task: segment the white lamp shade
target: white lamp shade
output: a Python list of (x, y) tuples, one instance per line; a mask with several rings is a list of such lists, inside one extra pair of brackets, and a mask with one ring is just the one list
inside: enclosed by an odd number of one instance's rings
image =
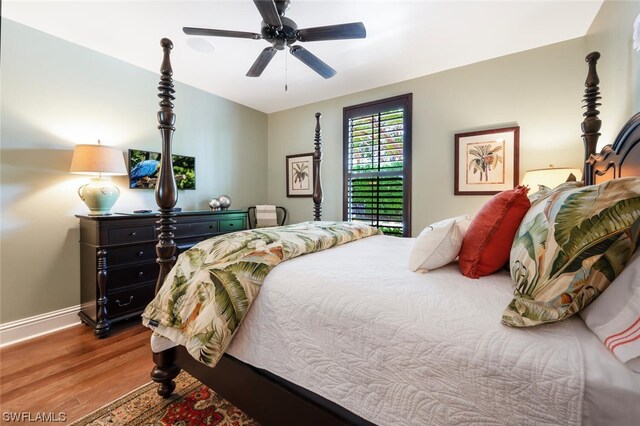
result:
[(576, 168), (567, 168), (561, 167), (555, 168), (551, 167), (551, 168), (538, 169), (526, 171), (522, 181), (520, 185), (528, 186), (532, 192), (538, 191), (538, 185), (542, 185), (550, 188), (554, 188), (562, 183), (567, 181), (572, 174), (575, 178), (575, 180), (580, 180), (582, 177), (582, 172)]
[(114, 147), (97, 144), (80, 144), (75, 147), (70, 170), (71, 173), (84, 174), (120, 175), (126, 175), (127, 172), (123, 154), (121, 150)]

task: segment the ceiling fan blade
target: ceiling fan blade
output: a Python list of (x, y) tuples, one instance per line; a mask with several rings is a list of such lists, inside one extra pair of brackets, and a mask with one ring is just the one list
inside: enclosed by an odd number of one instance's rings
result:
[(212, 36), (223, 37), (240, 38), (253, 39), (257, 40), (263, 38), (260, 34), (248, 32), (234, 31), (201, 28), (183, 27), (183, 32), (189, 35)]
[(300, 46), (292, 46), (290, 49), (290, 53), (308, 66), (316, 72), (326, 79), (333, 77), (336, 73), (336, 71), (310, 52), (304, 48)]
[(351, 23), (301, 29), (296, 32), (296, 39), (303, 42), (314, 41), (337, 40), (347, 39), (364, 38), (366, 37), (366, 30), (362, 22), (354, 22), (356, 23)]
[(253, 0), (256, 6), (265, 23), (274, 27), (281, 29), (282, 27), (282, 23), (275, 4), (274, 0)]
[(274, 47), (266, 47), (261, 53), (251, 67), (245, 76), (252, 77), (259, 77), (262, 73), (273, 57), (277, 51)]

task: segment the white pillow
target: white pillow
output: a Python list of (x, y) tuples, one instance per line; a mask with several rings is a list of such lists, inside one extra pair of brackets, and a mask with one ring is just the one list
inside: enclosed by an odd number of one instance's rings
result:
[(640, 373), (640, 249), (638, 249), (622, 272), (597, 299), (579, 313), (590, 330), (600, 338), (608, 349), (621, 361), (634, 371)]
[(459, 254), (463, 239), (470, 222), (469, 216), (464, 215), (434, 223), (424, 228), (417, 238), (415, 243), (410, 253), (409, 266), (412, 271), (423, 270), (432, 270), (443, 266), (453, 261)]

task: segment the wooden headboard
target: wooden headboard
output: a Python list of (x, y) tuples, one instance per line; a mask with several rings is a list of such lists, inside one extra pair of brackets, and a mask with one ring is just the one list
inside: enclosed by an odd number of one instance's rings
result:
[(600, 152), (596, 154), (596, 146), (600, 135), (601, 121), (598, 117), (600, 103), (599, 80), (596, 68), (597, 61), (600, 57), (600, 52), (592, 52), (587, 55), (585, 59), (589, 66), (588, 74), (585, 83), (586, 88), (583, 101), (585, 110), (582, 124), (585, 159), (583, 178), (586, 185), (596, 184), (616, 178), (632, 176), (640, 176), (640, 113), (636, 113), (624, 126), (612, 144), (605, 145)]
[(586, 162), (585, 175), (592, 179), (585, 184), (594, 184), (599, 183), (616, 178), (632, 176), (640, 176), (640, 113), (636, 113), (624, 126), (613, 143), (603, 147), (600, 153), (590, 155)]

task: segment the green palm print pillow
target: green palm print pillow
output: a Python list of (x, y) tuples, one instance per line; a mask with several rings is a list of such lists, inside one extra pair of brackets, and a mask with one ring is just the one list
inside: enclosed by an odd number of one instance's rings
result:
[(525, 216), (514, 239), (510, 254), (510, 268), (515, 287), (514, 298), (503, 313), (502, 322), (508, 326), (525, 327), (561, 320), (577, 313), (603, 292), (622, 270), (637, 246), (640, 229), (640, 177), (614, 179), (601, 184), (550, 192), (548, 196), (535, 203)]

